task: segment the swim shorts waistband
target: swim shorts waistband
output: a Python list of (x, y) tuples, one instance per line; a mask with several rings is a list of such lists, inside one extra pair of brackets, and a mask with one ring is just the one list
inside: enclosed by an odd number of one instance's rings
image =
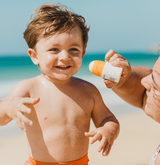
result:
[(40, 162), (35, 160), (30, 157), (29, 157), (28, 161), (34, 165), (88, 165), (89, 159), (88, 160), (88, 155), (87, 155), (82, 158), (74, 161), (63, 163), (46, 163)]

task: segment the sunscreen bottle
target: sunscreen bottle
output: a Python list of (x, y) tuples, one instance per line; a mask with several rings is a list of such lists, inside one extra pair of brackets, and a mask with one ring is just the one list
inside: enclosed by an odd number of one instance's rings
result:
[(122, 71), (122, 68), (117, 67), (113, 66), (108, 62), (98, 61), (100, 60), (94, 60), (96, 61), (92, 61), (89, 65), (89, 70), (94, 74), (103, 78), (104, 79), (105, 79), (118, 83), (120, 79)]

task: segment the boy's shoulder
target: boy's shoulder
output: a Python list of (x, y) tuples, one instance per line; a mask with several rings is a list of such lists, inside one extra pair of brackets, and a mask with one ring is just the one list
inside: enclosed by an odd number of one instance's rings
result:
[(20, 86), (24, 87), (22, 86), (29, 87), (38, 82), (38, 77), (39, 76), (27, 79), (22, 80), (16, 84), (19, 86)]
[(80, 78), (74, 77), (72, 77), (72, 80), (76, 82), (76, 84), (82, 85), (83, 86), (87, 85), (92, 87), (96, 87), (94, 85), (86, 80)]
[(81, 93), (81, 94), (86, 96), (88, 100), (89, 99), (93, 99), (95, 103), (96, 102), (97, 102), (98, 99), (98, 102), (101, 102), (102, 98), (101, 94), (97, 87), (93, 84), (85, 80), (78, 78), (74, 78), (75, 82), (73, 89), (75, 86), (75, 90), (77, 93)]
[(37, 82), (37, 77), (32, 78), (19, 81), (13, 88), (10, 93), (10, 95), (22, 97), (26, 97), (28, 96), (30, 91), (31, 91), (38, 81)]
[(81, 90), (83, 87), (84, 92), (87, 90), (89, 90), (93, 92), (94, 92), (98, 91), (97, 87), (93, 84), (90, 82), (89, 82), (86, 80), (79, 78), (73, 77), (73, 79), (75, 82), (78, 88), (79, 87)]

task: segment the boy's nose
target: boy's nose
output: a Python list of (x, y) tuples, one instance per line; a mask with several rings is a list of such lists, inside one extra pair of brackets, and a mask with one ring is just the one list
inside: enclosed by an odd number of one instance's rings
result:
[(59, 60), (64, 60), (65, 61), (70, 59), (69, 53), (66, 51), (62, 51), (59, 56)]

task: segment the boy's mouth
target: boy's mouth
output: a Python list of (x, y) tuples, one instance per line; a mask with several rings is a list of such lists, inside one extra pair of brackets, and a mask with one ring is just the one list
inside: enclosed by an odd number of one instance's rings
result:
[(67, 69), (71, 67), (72, 66), (56, 66), (56, 68), (61, 69)]

